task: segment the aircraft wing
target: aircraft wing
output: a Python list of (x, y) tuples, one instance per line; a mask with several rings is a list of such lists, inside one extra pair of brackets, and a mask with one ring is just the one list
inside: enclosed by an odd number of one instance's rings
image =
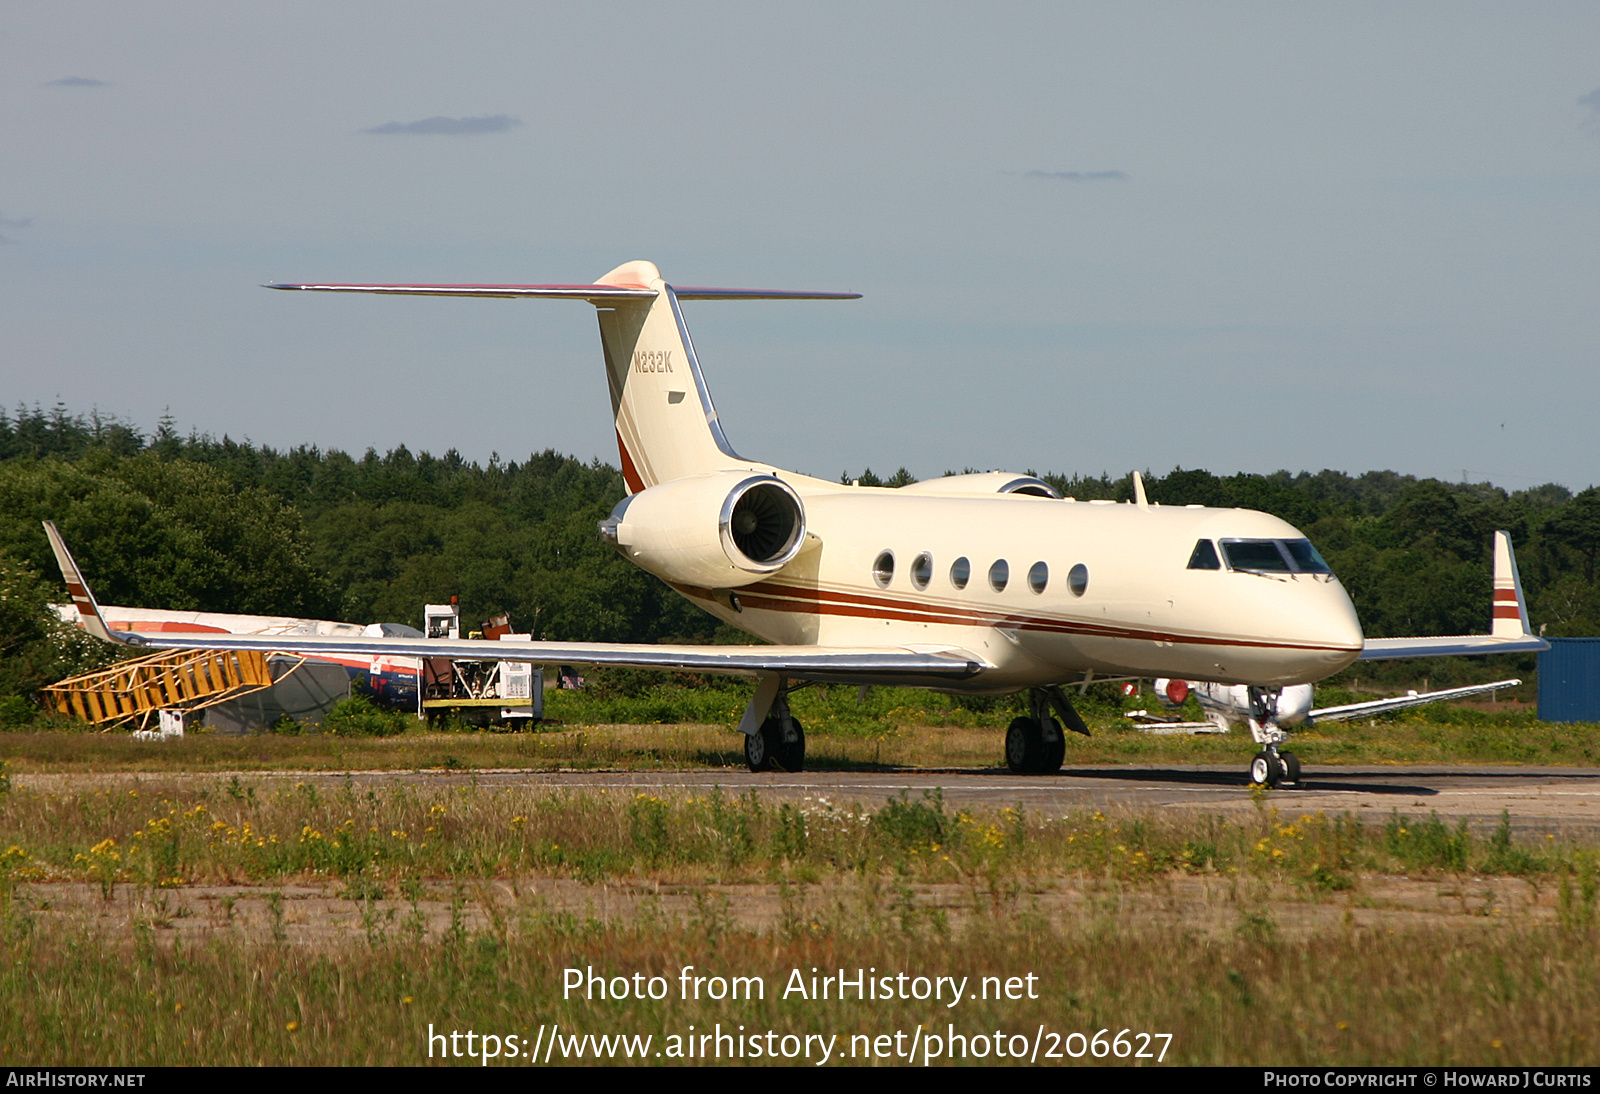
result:
[(363, 637), (340, 635), (261, 635), (214, 633), (132, 633), (110, 629), (84, 578), (54, 524), (45, 521), (47, 535), (79, 613), (80, 624), (94, 636), (113, 643), (148, 649), (215, 649), (319, 655), (443, 657), (464, 660), (517, 661), (544, 664), (584, 664), (752, 676), (778, 675), (807, 680), (889, 683), (924, 683), (971, 678), (992, 666), (981, 656), (953, 646), (894, 646), (872, 647), (671, 645), (543, 642), (501, 642), (497, 640), (411, 637)]
[(1359, 661), (1425, 657), (1464, 656), (1541, 652), (1550, 649), (1549, 644), (1531, 631), (1524, 594), (1509, 534), (1503, 530), (1494, 532), (1493, 574), (1493, 598), (1489, 634), (1481, 635), (1366, 639)]
[(1491, 635), (1367, 639), (1359, 659), (1365, 661), (1407, 658), (1455, 656), (1481, 656), (1503, 653), (1535, 653), (1550, 649), (1549, 643), (1533, 634), (1511, 637), (1503, 637)]
[(1312, 710), (1307, 715), (1312, 722), (1327, 721), (1339, 721), (1482, 694), (1521, 684), (1520, 679), (1509, 679), (1487, 684), (1421, 693), (1413, 691), (1404, 696)]

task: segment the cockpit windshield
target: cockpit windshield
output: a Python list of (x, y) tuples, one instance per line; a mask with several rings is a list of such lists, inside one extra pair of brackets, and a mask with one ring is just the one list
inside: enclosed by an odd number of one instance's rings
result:
[(1307, 538), (1281, 541), (1282, 545), (1288, 552), (1297, 570), (1304, 573), (1323, 574), (1331, 574), (1331, 568)]
[(1230, 570), (1258, 573), (1301, 573), (1326, 575), (1332, 572), (1329, 566), (1307, 539), (1283, 540), (1225, 539), (1220, 541), (1223, 554)]

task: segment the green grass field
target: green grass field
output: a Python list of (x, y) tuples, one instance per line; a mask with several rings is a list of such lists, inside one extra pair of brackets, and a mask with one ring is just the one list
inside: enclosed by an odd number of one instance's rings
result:
[[(15, 771), (142, 771), (365, 770), (515, 768), (547, 770), (616, 768), (731, 767), (743, 764), (741, 740), (732, 730), (748, 697), (743, 688), (648, 684), (634, 688), (547, 692), (546, 723), (535, 732), (428, 732), (420, 722), (396, 716), (405, 733), (394, 737), (315, 731), (228, 737), (200, 731), (179, 742), (135, 742), (127, 732), (94, 733), (73, 722), (51, 720), (42, 728), (0, 733), (0, 759), (10, 760)], [(792, 707), (808, 732), (808, 765), (818, 770), (1000, 767), (1004, 729), (1018, 711), (1012, 698), (960, 699), (912, 689), (874, 688), (863, 698), (851, 687), (816, 688), (796, 692)], [(1584, 766), (1600, 764), (1600, 725), (1543, 723), (1523, 704), (1432, 706), (1369, 722), (1327, 723), (1294, 734), (1291, 746), (1306, 764), (1415, 763), (1474, 763)], [(1066, 764), (1243, 763), (1255, 750), (1242, 727), (1227, 736), (1162, 737), (1141, 733), (1120, 715), (1123, 704), (1107, 689), (1094, 689), (1078, 701), (1094, 736), (1068, 735)], [(1319, 700), (1330, 705), (1366, 696), (1326, 688)]]
[[(542, 792), (524, 789), (328, 790), (229, 778), (201, 787), (0, 794), (0, 1062), (24, 1064), (426, 1063), (428, 1028), (493, 1033), (501, 1047), (557, 1025), (569, 1035), (651, 1035), (654, 1053), (715, 1026), (829, 1038), (840, 1056), (898, 1032), (990, 1038), (1084, 1035), (1046, 1063), (1096, 1063), (1090, 1038), (1156, 1050), (1138, 1034), (1171, 1034), (1164, 1062), (1256, 1064), (1593, 1064), (1600, 1021), (1600, 845), (1577, 838), (1519, 844), (1506, 824), (1485, 839), (1435, 819), (1362, 824), (1347, 817), (1281, 815), (1267, 803), (1242, 820), (1193, 814), (1029, 816), (1016, 809), (951, 812), (935, 794), (897, 800), (874, 812), (815, 804), (770, 806), (748, 797)], [(1017, 982), (1017, 997), (943, 1001), (784, 998), (783, 988), (837, 968), (960, 978)], [(606, 977), (662, 977), (664, 999), (596, 999), (564, 993), (565, 970), (594, 968)], [(709, 977), (759, 977), (761, 999), (682, 999), (679, 976), (686, 965)], [(313, 892), (343, 920), (315, 934), (305, 924)], [(633, 912), (602, 914), (602, 900), (633, 897)]]
[[(674, 1064), (708, 1030), (774, 1035), (777, 1050), (830, 1047), (830, 1062), (898, 1065), (913, 1062), (998, 1063), (996, 1052), (1037, 1044), (1047, 1064), (1594, 1064), (1600, 1056), (1600, 839), (1586, 830), (1523, 836), (1435, 819), (1291, 813), (1293, 797), (1259, 795), (1256, 808), (1224, 817), (1191, 810), (1043, 815), (1012, 808), (953, 810), (937, 794), (903, 797), (877, 809), (815, 799), (778, 803), (718, 792), (641, 794), (526, 787), (362, 786), (256, 773), (367, 770), (743, 768), (739, 739), (727, 728), (744, 700), (736, 689), (643, 688), (632, 694), (550, 692), (550, 723), (531, 733), (410, 731), (394, 738), (317, 732), (150, 742), (70, 728), (0, 733), (0, 1064), (429, 1063), (429, 1029), (493, 1034), (497, 1052), (562, 1045), (550, 1062)], [(995, 769), (1010, 708), (893, 689), (833, 689), (797, 694), (814, 769)], [(1308, 764), (1407, 762), (1589, 765), (1600, 757), (1597, 726), (1541, 724), (1523, 709), (1431, 708), (1385, 721), (1317, 727), (1293, 745)], [(995, 980), (1034, 976), (1035, 997), (820, 1001), (782, 993), (814, 967)], [(1238, 763), (1254, 750), (1247, 737), (1149, 737), (1121, 724), (1110, 702), (1084, 705), (1095, 737), (1069, 739), (1068, 764)], [(565, 970), (592, 968), (605, 977), (662, 977), (663, 999), (592, 999), (563, 992)], [(706, 977), (759, 977), (762, 999), (681, 999), (678, 978), (686, 965)], [(651, 1037), (611, 1046), (598, 1062), (590, 1035)]]

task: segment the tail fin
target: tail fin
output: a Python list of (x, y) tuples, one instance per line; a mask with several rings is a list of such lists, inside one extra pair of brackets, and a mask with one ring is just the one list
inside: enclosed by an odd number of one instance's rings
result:
[(724, 434), (700, 370), (678, 304), (678, 300), (800, 300), (860, 298), (858, 293), (669, 286), (652, 263), (637, 260), (618, 267), (593, 284), (398, 284), (272, 283), (265, 287), (284, 290), (516, 298), (560, 298), (586, 300), (597, 306), (623, 472), (629, 494), (683, 476), (752, 465), (733, 451)]
[(1526, 602), (1509, 534), (1504, 531), (1495, 531), (1494, 536), (1493, 579), (1493, 601), (1491, 635), (1495, 637), (1519, 637), (1530, 633)]
[(121, 645), (126, 642), (126, 638), (113, 633), (106, 623), (95, 599), (59, 532), (52, 522), (46, 520), (43, 525), (67, 587), (78, 610), (80, 625), (94, 637)]
[(648, 262), (629, 262), (600, 278), (598, 284), (653, 290), (653, 299), (596, 301), (620, 456), (625, 480), (630, 495), (660, 482), (750, 464), (736, 453), (726, 438), (700, 369), (674, 289), (663, 281), (656, 267)]

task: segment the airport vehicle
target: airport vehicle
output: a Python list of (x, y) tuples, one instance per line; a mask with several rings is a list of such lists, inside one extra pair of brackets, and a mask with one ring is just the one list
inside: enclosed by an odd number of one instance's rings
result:
[[(1053, 773), (1065, 758), (1063, 729), (1089, 732), (1060, 685), (1097, 678), (1170, 676), (1246, 686), (1263, 712), (1255, 774), (1274, 786), (1286, 775), (1279, 749), (1286, 732), (1274, 712), (1281, 688), (1325, 678), (1361, 657), (1538, 650), (1545, 644), (1533, 635), (1365, 642), (1349, 596), (1305, 536), (1284, 521), (1260, 512), (1151, 505), (1137, 476), (1134, 503), (1074, 502), (1032, 476), (1000, 472), (945, 477), (895, 489), (852, 487), (789, 472), (735, 452), (715, 408), (679, 305), (690, 300), (854, 299), (859, 294), (674, 287), (649, 262), (629, 262), (588, 285), (272, 284), (284, 290), (414, 295), (573, 299), (596, 306), (626, 495), (599, 530), (625, 557), (728, 623), (773, 644), (747, 647), (533, 642), (491, 656), (540, 663), (596, 664), (746, 675), (756, 686), (738, 726), (751, 770), (803, 768), (805, 732), (789, 711), (788, 694), (809, 683), (898, 684), (983, 693), (1027, 692), (1029, 714), (1012, 721), (1005, 738), (1005, 760), (1014, 773)], [(121, 635), (107, 630), (64, 543), (51, 527), (50, 538), (86, 627), (100, 637), (150, 647), (198, 645), (316, 654), (483, 657), (482, 643), (462, 639)]]

